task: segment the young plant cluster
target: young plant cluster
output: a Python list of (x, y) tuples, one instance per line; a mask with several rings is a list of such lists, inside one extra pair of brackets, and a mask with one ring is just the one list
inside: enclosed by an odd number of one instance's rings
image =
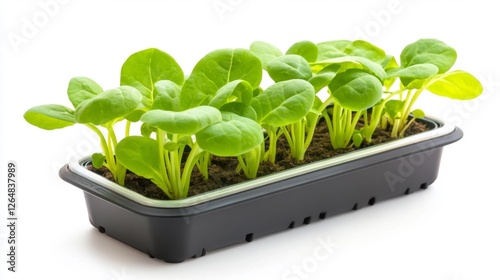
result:
[[(96, 168), (107, 167), (117, 183), (124, 185), (127, 170), (149, 179), (165, 192), (170, 199), (187, 198), (192, 171), (196, 167), (208, 179), (212, 156), (235, 157), (239, 163), (236, 172), (243, 172), (247, 178), (255, 178), (262, 161), (276, 162), (277, 140), (283, 136), (289, 144), (291, 158), (303, 160), (319, 120), (324, 118), (328, 127), (332, 148), (339, 149), (371, 142), (376, 129), (388, 130), (393, 138), (402, 137), (413, 121), (424, 116), (423, 110), (413, 108), (418, 97), (425, 91), (454, 99), (465, 100), (481, 95), (482, 86), (474, 76), (462, 70), (450, 71), (457, 57), (456, 51), (441, 41), (433, 39), (422, 39), (404, 47), (399, 60), (366, 41), (329, 41), (316, 44), (309, 41), (296, 42), (285, 52), (266, 42), (256, 41), (247, 49), (220, 49), (209, 53), (198, 62), (187, 78), (178, 63), (168, 54), (157, 49), (148, 49), (132, 54), (124, 63), (121, 69), (120, 87), (104, 91), (95, 81), (85, 77), (77, 77), (70, 80), (67, 92), (72, 108), (61, 105), (51, 104), (33, 107), (24, 114), (24, 118), (32, 125), (49, 130), (67, 127), (78, 123), (86, 126), (99, 136), (102, 152), (92, 155), (92, 163)], [(275, 82), (265, 88), (261, 83), (264, 72)], [(115, 128), (120, 121), (124, 123), (123, 137), (118, 137)], [(137, 123), (141, 133), (131, 135), (131, 123)], [(328, 93), (326, 98), (319, 98), (319, 91)]]

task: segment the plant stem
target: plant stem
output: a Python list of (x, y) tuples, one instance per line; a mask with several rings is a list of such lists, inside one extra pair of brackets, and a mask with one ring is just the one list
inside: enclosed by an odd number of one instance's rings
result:
[(329, 132), (330, 137), (330, 141), (334, 149), (347, 148), (351, 142), (356, 126), (363, 112), (359, 111), (353, 114), (351, 110), (344, 108), (337, 104), (334, 104), (332, 116), (329, 116), (325, 109), (322, 113), (325, 118)]
[(164, 151), (164, 142), (165, 134), (161, 129), (157, 129), (156, 135), (157, 137), (157, 141), (159, 150), (158, 163), (160, 167), (160, 171), (164, 183), (162, 184), (165, 189), (162, 188), (164, 191), (170, 198), (175, 199), (176, 195), (175, 190), (172, 186), (168, 177), (168, 173), (166, 165), (170, 163), (168, 160), (168, 156)]
[(275, 127), (271, 126), (267, 126), (263, 127), (265, 128), (269, 138), (269, 145), (268, 150), (264, 159), (265, 160), (270, 162), (274, 164), (276, 159), (277, 141), (277, 130)]
[[(185, 163), (181, 178), (181, 190), (182, 188), (181, 197), (179, 198), (183, 198), (187, 197), (190, 185), (190, 181), (192, 172), (194, 167), (195, 166), (199, 156), (201, 155), (203, 151), (199, 148), (198, 144), (195, 142), (191, 148), (191, 150)], [(179, 165), (180, 167), (180, 163), (179, 161)]]
[(308, 122), (306, 117), (297, 122), (285, 127), (280, 128), (286, 138), (290, 148), (291, 152), (293, 158), (299, 160), (303, 160), (307, 149), (309, 146), (313, 136), (314, 132), (315, 125), (311, 125), (310, 127), (307, 127)]
[(113, 175), (113, 179), (119, 184), (123, 186), (125, 181), (126, 169), (118, 162), (116, 160), (114, 156), (115, 148), (117, 144), (117, 140), (113, 128), (113, 124), (109, 124), (104, 126), (108, 132), (108, 141), (104, 136), (100, 130), (95, 126), (91, 124), (84, 124), (89, 128), (97, 134), (100, 140), (100, 144), (106, 160), (106, 166)]
[(100, 130), (95, 126), (91, 124), (84, 124), (99, 136), (101, 148), (106, 158), (107, 161), (108, 159), (108, 158), (110, 154), (110, 151), (109, 153), (107, 142), (104, 136)]
[(130, 134), (131, 122), (127, 120), (126, 122), (125, 133), (125, 137), (128, 137)]
[[(175, 190), (174, 192), (178, 198), (183, 194), (182, 186), (181, 173), (181, 162), (182, 156), (179, 156), (179, 150), (174, 150), (176, 151), (169, 151), (167, 157), (169, 158), (170, 166), (169, 179), (172, 185)], [(177, 142), (179, 138), (178, 135), (174, 134), (173, 133), (171, 141), (176, 142)]]
[(372, 110), (371, 115), (368, 122), (368, 115), (366, 109), (364, 113), (365, 123), (365, 133), (364, 137), (366, 142), (369, 143), (373, 140), (372, 139), (373, 135), (376, 129), (379, 125), (381, 120), (382, 113), (386, 102), (386, 100), (385, 100), (380, 103), (372, 107)]
[(240, 166), (244, 173), (247, 178), (256, 178), (260, 164), (261, 160), (261, 147), (259, 144), (259, 146), (243, 155), (238, 155), (237, 158)]
[(208, 178), (208, 167), (210, 164), (210, 155), (209, 153), (205, 151), (202, 156), (200, 156), (198, 161), (196, 165), (197, 165), (199, 170), (202, 174), (206, 181)]

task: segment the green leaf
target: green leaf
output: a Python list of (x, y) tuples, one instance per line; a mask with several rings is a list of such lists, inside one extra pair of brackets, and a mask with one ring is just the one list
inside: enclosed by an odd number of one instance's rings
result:
[(276, 82), (294, 79), (298, 79), (307, 80), (312, 77), (312, 72), (310, 68), (309, 64), (302, 56), (296, 55), (285, 55), (274, 59), (270, 61), (267, 65), (269, 76)]
[(315, 62), (318, 56), (318, 46), (312, 42), (308, 41), (301, 41), (294, 44), (287, 50), (286, 54), (294, 54), (302, 56), (306, 61), (311, 62)]
[(156, 128), (146, 123), (143, 123), (141, 126), (140, 131), (142, 136), (149, 137), (150, 137), (153, 132), (156, 132)]
[(141, 136), (129, 136), (121, 140), (116, 147), (116, 155), (117, 161), (127, 169), (142, 177), (153, 180), (153, 182), (161, 182), (163, 181), (160, 169), (159, 170), (160, 154), (158, 143), (154, 140), (150, 138)]
[(376, 104), (382, 98), (382, 82), (374, 76), (362, 70), (356, 69), (349, 69), (347, 71), (337, 74), (329, 85), (330, 91), (336, 103), (343, 107), (353, 111), (359, 111), (367, 109)]
[[(387, 73), (391, 70), (395, 68), (399, 68), (399, 65), (396, 60), (394, 56), (390, 55), (387, 55), (386, 58), (382, 64), (382, 65)], [(387, 88), (385, 89), (390, 89), (391, 87), (397, 79), (396, 77), (391, 77), (393, 78), (387, 78), (383, 80), (384, 86)]]
[(176, 142), (170, 141), (164, 144), (163, 148), (168, 151), (176, 151), (180, 148), (178, 147), (184, 146), (181, 144)]
[(241, 80), (235, 80), (225, 85), (218, 90), (213, 98), (208, 105), (213, 107), (218, 108), (229, 102), (237, 100), (245, 104), (249, 104), (253, 96), (253, 89), (251, 85), (247, 81)]
[(96, 96), (81, 103), (75, 110), (75, 121), (78, 123), (91, 123), (97, 125), (104, 125), (112, 121), (125, 117), (136, 109), (140, 104), (142, 97), (138, 90), (129, 86), (122, 86), (115, 89), (108, 90)]
[(219, 110), (213, 107), (207, 106), (201, 106), (178, 112), (158, 110), (152, 110), (146, 113), (142, 116), (141, 121), (152, 126), (173, 134), (190, 135), (197, 133), (200, 130), (221, 120), (221, 114)]
[(263, 69), (267, 70), (267, 66), (268, 62), (274, 59), (283, 55), (283, 54), (280, 49), (266, 42), (260, 41), (254, 41), (250, 46), (250, 50), (260, 59), (261, 63)]
[(70, 80), (67, 91), (68, 97), (71, 102), (75, 108), (81, 103), (86, 100), (90, 99), (103, 92), (103, 90), (96, 82), (89, 78), (83, 77), (75, 77)]
[(385, 103), (385, 105), (386, 113), (393, 119), (394, 119), (401, 115), (404, 107), (404, 102), (400, 100), (390, 100)]
[(330, 65), (335, 64), (341, 65), (345, 68), (356, 68), (352, 65), (358, 65), (358, 66), (371, 72), (381, 80), (385, 80), (386, 74), (384, 68), (379, 64), (368, 59), (363, 57), (353, 56), (345, 56), (339, 57), (316, 62), (310, 64), (314, 66), (326, 67)]
[(401, 65), (404, 68), (414, 65), (428, 63), (433, 64), (439, 68), (438, 74), (444, 73), (450, 69), (456, 61), (457, 55), (455, 50), (441, 41), (434, 39), (421, 39), (405, 47), (401, 53), (400, 57)]
[(197, 63), (188, 79), (186, 81), (181, 91), (181, 107), (185, 109), (208, 104), (220, 88), (232, 81), (239, 80), (246, 80), (254, 89), (259, 86), (262, 78), (262, 66), (260, 60), (255, 54), (248, 50), (242, 49), (222, 49), (211, 52), (204, 57)]
[(314, 88), (309, 82), (298, 79), (294, 79), (276, 83), (267, 88), (264, 92), (252, 100), (252, 106), (257, 114), (258, 122), (262, 124), (264, 123), (278, 127), (283, 126), (297, 122), (307, 114), (312, 107), (315, 96), (315, 92)]
[(236, 114), (229, 112), (222, 112), (222, 121), (215, 124), (211, 125), (200, 131), (196, 135), (197, 142), (202, 149), (212, 154), (219, 156), (235, 156), (243, 154), (255, 148), (261, 144), (263, 140), (263, 132), (261, 126), (254, 121), (248, 118), (242, 117)]
[(33, 125), (43, 129), (50, 130), (62, 128), (73, 125), (75, 123), (74, 116), (74, 111), (71, 109), (61, 105), (51, 104), (46, 105), (42, 105), (34, 107), (28, 110), (24, 115), (25, 120), (29, 123)]
[(402, 78), (417, 79), (426, 79), (433, 76), (437, 74), (438, 70), (437, 66), (427, 63), (419, 64), (410, 66), (406, 68), (394, 68), (387, 71), (387, 78), (398, 77)]
[(153, 97), (154, 95), (154, 101), (151, 109), (158, 109), (172, 111), (180, 111), (180, 93), (181, 89), (180, 86), (173, 82), (168, 80), (163, 80), (155, 83), (154, 88)]
[(139, 104), (137, 108), (130, 113), (125, 116), (125, 120), (126, 119), (131, 122), (135, 122), (139, 121), (143, 114), (149, 110), (141, 104)]
[(168, 151), (177, 151), (182, 147), (190, 144), (191, 143), (190, 138), (192, 136), (184, 136), (186, 137), (182, 137), (175, 142), (173, 141), (169, 141), (164, 144), (163, 148)]
[(264, 90), (260, 87), (259, 87), (253, 90), (253, 97), (260, 95), (263, 91)]
[(414, 118), (424, 118), (425, 116), (425, 114), (423, 110), (419, 109), (416, 109), (412, 111), (411, 114), (412, 114)]
[(355, 132), (352, 137), (352, 140), (355, 147), (359, 147), (362, 143), (363, 142), (363, 138), (362, 134), (358, 131), (359, 132)]
[(220, 108), (221, 113), (222, 112), (231, 112), (243, 117), (249, 118), (255, 121), (257, 121), (257, 115), (254, 109), (249, 105), (238, 102), (232, 102), (224, 105)]
[[(409, 79), (401, 78), (402, 83), (405, 87), (407, 89), (421, 89), (424, 84), (426, 80), (422, 79), (413, 79), (415, 80)], [(409, 83), (407, 82), (411, 80), (411, 82)], [(406, 84), (407, 83), (409, 84)]]
[(93, 167), (97, 169), (101, 168), (104, 164), (105, 160), (106, 159), (104, 155), (100, 153), (95, 153), (93, 154), (92, 155), (92, 163)]
[(184, 81), (184, 74), (181, 68), (171, 56), (164, 52), (154, 48), (143, 50), (133, 54), (125, 61), (121, 69), (121, 74), (120, 85), (127, 85), (132, 86), (139, 90), (145, 99), (143, 103), (149, 109), (153, 100), (153, 92), (155, 83), (161, 80), (170, 80), (178, 85), (182, 85)]
[(318, 48), (318, 54), (317, 61), (321, 61), (333, 58), (344, 56), (346, 55), (344, 51), (347, 47), (351, 45), (352, 41), (342, 40), (338, 40), (334, 41), (330, 41), (319, 43), (317, 44)]
[(319, 111), (320, 108), (323, 104), (322, 100), (317, 96), (315, 96), (314, 102), (312, 107), (306, 116), (306, 120), (307, 124), (306, 127), (311, 127), (316, 126), (318, 120), (321, 115), (321, 111)]
[(388, 70), (394, 68), (399, 68), (399, 65), (396, 60), (394, 56), (390, 55), (386, 55), (386, 57), (384, 61), (381, 65), (384, 67), (384, 70)]
[(427, 86), (427, 90), (437, 95), (460, 100), (467, 100), (475, 98), (479, 96), (482, 92), (483, 88), (480, 82), (472, 75), (462, 70), (458, 70), (447, 73), (439, 75), (432, 79)]
[(333, 79), (337, 73), (338, 69), (339, 71), (341, 67), (342, 66), (337, 64), (333, 64), (324, 68), (318, 73), (311, 78), (310, 77), (309, 81), (314, 87), (316, 92), (318, 92), (329, 84)]
[(381, 64), (385, 61), (386, 57), (385, 51), (374, 45), (368, 42), (361, 40), (356, 40), (346, 47), (344, 51), (347, 55), (363, 57), (377, 63)]

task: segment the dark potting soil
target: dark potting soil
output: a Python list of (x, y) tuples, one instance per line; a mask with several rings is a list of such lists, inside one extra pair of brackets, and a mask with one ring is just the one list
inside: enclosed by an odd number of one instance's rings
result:
[[(390, 136), (390, 132), (379, 129), (375, 130), (371, 144), (364, 143), (359, 148), (337, 149), (332, 148), (327, 127), (324, 121), (317, 125), (313, 139), (310, 146), (307, 151), (304, 160), (300, 161), (288, 157), (289, 149), (285, 136), (280, 137), (278, 141), (277, 148), (276, 163), (261, 162), (258, 172), (258, 177), (264, 176), (270, 174), (312, 162), (328, 158), (358, 149), (393, 140)], [(222, 157), (213, 156), (209, 168), (209, 177), (207, 181), (195, 166), (191, 178), (191, 184), (188, 196), (191, 196), (249, 180), (244, 175), (242, 171), (238, 173), (234, 172), (239, 164), (236, 158)], [(129, 172), (128, 171), (124, 186), (144, 196), (155, 199), (165, 200), (169, 199), (164, 192), (149, 180)], [(406, 132), (405, 137), (429, 130), (424, 123), (414, 122)], [(86, 167), (92, 171), (113, 181), (112, 175), (107, 168), (103, 167), (97, 170), (90, 164)]]

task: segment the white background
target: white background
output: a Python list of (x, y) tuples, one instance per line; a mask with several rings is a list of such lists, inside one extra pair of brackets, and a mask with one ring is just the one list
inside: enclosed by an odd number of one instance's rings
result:
[[(7, 272), (6, 263), (6, 187), (1, 188), (1, 279), (111, 279), (120, 280), (143, 279), (416, 279), (437, 280), (500, 279), (500, 212), (499, 163), (498, 92), (500, 88), (498, 28), (500, 23), (496, 1), (405, 1), (401, 0), (355, 1), (267, 1), (243, 0), (173, 1), (108, 1), (44, 0), (34, 1), (0, 0), (1, 27), (0, 74), (1, 179), (4, 183), (7, 160), (17, 161), (19, 181), (18, 200), (18, 273)], [(204, 54), (219, 47), (247, 47), (253, 40), (265, 40), (285, 49), (294, 42), (307, 39), (316, 42), (339, 39), (354, 39), (365, 38), (396, 56), (405, 45), (421, 38), (438, 38), (454, 47), (459, 54), (455, 69), (463, 69), (476, 75), (484, 85), (484, 95), (475, 101), (457, 102), (427, 94), (422, 95), (418, 105), (430, 115), (438, 116), (462, 128), (466, 134), (462, 140), (445, 148), (439, 178), (428, 190), (378, 204), (374, 206), (259, 239), (253, 242), (210, 252), (203, 258), (188, 260), (180, 264), (170, 264), (154, 259), (100, 233), (90, 225), (81, 191), (59, 179), (57, 171), (70, 157), (84, 155), (97, 148), (86, 129), (78, 126), (56, 131), (44, 131), (28, 125), (22, 118), (24, 111), (33, 106), (46, 103), (69, 104), (65, 94), (67, 83), (73, 76), (89, 76), (106, 88), (118, 87), (121, 63), (132, 53), (150, 47), (157, 47), (174, 56), (187, 73)], [(335, 249), (319, 260), (314, 254), (322, 244), (321, 240), (335, 242)], [(43, 3), (57, 3), (44, 10)]]

